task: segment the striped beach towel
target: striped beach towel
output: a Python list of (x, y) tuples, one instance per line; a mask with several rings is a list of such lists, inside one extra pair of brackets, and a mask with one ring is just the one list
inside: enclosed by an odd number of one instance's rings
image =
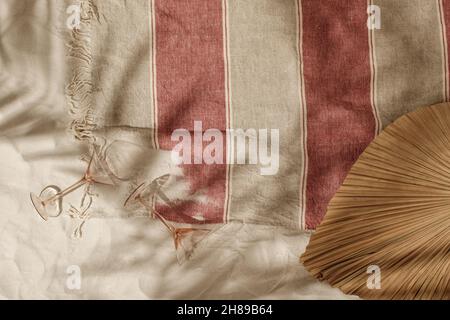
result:
[[(89, 103), (84, 102), (84, 108), (74, 108), (75, 128), (82, 128), (87, 135), (92, 128), (124, 128), (135, 130), (144, 128), (150, 131), (148, 142), (150, 147), (170, 151), (177, 143), (171, 138), (174, 131), (181, 128), (194, 133), (195, 122), (201, 122), (202, 134), (211, 128), (226, 133), (229, 129), (279, 130), (279, 165), (275, 175), (261, 175), (261, 164), (200, 163), (180, 165), (189, 184), (190, 197), (173, 207), (157, 204), (162, 213), (171, 220), (193, 223), (199, 222), (188, 217), (203, 216), (202, 223), (221, 223), (233, 220), (311, 230), (319, 224), (324, 215), (328, 204), (352, 165), (371, 140), (388, 124), (401, 115), (421, 106), (447, 101), (449, 96), (448, 38), (450, 34), (450, 1), (441, 0), (177, 0), (102, 1), (84, 0), (80, 31), (75, 32), (75, 39), (84, 42), (89, 59), (72, 64), (85, 63), (89, 65)], [(222, 144), (224, 154), (229, 154), (232, 146), (228, 140)]]

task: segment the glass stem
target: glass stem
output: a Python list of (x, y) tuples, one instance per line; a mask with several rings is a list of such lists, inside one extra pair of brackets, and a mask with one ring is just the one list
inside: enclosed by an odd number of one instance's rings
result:
[(88, 181), (84, 176), (83, 178), (74, 184), (65, 189), (59, 192), (50, 198), (44, 201), (44, 205), (48, 204), (57, 200), (69, 194), (86, 184)]
[(164, 225), (169, 231), (172, 235), (174, 232), (174, 228), (168, 224), (166, 220), (162, 216), (162, 215), (150, 206), (145, 203), (141, 197), (139, 197), (139, 201), (151, 212), (155, 214), (156, 216)]

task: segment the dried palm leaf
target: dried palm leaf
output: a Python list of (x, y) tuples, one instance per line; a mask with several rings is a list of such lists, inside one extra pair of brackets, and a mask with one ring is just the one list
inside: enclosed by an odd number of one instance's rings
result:
[[(348, 294), (355, 294), (366, 299), (450, 299), (450, 102), (420, 109), (402, 117), (386, 128), (367, 148), (352, 168), (344, 183), (330, 203), (324, 220), (313, 235), (305, 252), (300, 259), (311, 274)], [(380, 286), (372, 286), (371, 270), (379, 271)]]

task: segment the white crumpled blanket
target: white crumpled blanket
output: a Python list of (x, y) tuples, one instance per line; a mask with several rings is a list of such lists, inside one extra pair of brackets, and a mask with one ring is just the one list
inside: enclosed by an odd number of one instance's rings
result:
[[(56, 130), (40, 137), (38, 145), (43, 147), (38, 149), (34, 135), (14, 139), (2, 138), (0, 142), (0, 229), (0, 297), (11, 299), (188, 299), (272, 299), (347, 298), (343, 293), (313, 279), (298, 262), (298, 256), (304, 249), (310, 236), (306, 233), (265, 226), (233, 224), (226, 225), (202, 242), (192, 258), (180, 266), (177, 261), (170, 236), (157, 221), (144, 217), (91, 218), (85, 225), (82, 239), (73, 239), (74, 221), (67, 215), (44, 222), (34, 211), (29, 198), (29, 190), (38, 190), (50, 180), (59, 185), (67, 185), (78, 178), (83, 171), (84, 164), (78, 161), (77, 148), (64, 147), (65, 152), (61, 153), (61, 146), (57, 148)], [(72, 267), (77, 265), (80, 271), (81, 289), (70, 286)], [(30, 152), (26, 143), (30, 143), (39, 150), (46, 149), (44, 153)], [(95, 201), (103, 200), (101, 196)]]

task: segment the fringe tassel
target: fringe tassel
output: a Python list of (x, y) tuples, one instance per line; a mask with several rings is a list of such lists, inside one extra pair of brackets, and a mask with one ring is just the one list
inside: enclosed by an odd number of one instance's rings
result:
[(92, 80), (92, 76), (91, 31), (92, 23), (96, 22), (100, 23), (100, 17), (98, 9), (93, 0), (80, 0), (80, 23), (79, 27), (72, 30), (70, 35), (70, 39), (66, 45), (68, 49), (68, 57), (75, 59), (76, 61), (73, 71), (73, 75), (71, 80), (67, 86), (65, 91), (70, 110), (69, 112), (73, 119), (69, 129), (76, 139), (83, 141), (94, 142), (95, 138), (92, 131), (95, 130), (96, 126), (92, 102), (92, 94), (97, 91)]

